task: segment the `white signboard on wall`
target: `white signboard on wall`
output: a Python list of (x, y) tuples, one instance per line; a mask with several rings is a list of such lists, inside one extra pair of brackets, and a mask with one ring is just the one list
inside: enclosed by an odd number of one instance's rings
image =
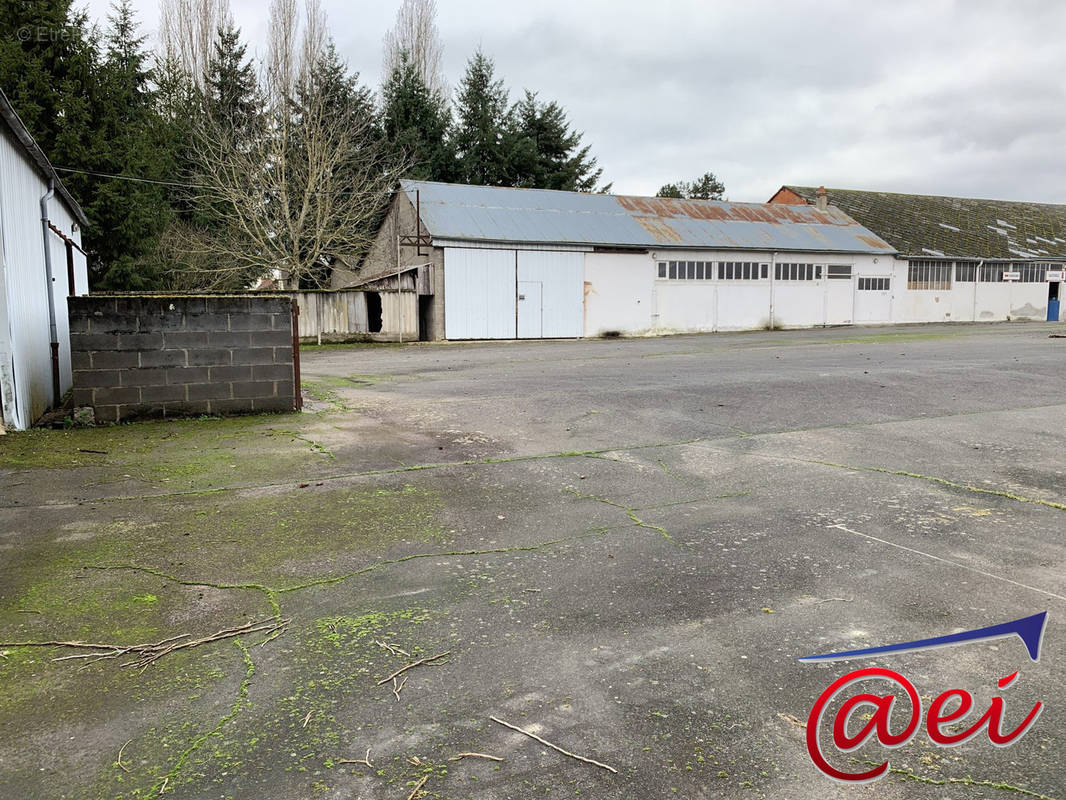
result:
[(1062, 270), (1054, 271), (1050, 270), (1046, 272), (1046, 281), (1056, 281), (1060, 282), (1066, 280), (1066, 271)]
[(1021, 273), (1017, 271), (1004, 271), (1002, 274), (1003, 281), (1019, 281), (1021, 277)]

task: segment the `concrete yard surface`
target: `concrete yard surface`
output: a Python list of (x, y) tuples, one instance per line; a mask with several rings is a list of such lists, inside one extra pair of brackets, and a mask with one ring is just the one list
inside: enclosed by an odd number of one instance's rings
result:
[[(304, 413), (7, 434), (0, 447), (0, 798), (32, 798), (396, 798), (1065, 798), (1066, 671), (1066, 340), (1047, 337), (1062, 326), (1008, 323), (596, 340), (320, 347), (303, 351)], [(890, 751), (873, 740), (846, 754), (832, 748), (828, 716), (818, 737), (831, 764), (852, 774), (889, 760), (889, 775), (865, 786), (834, 782), (814, 768), (805, 743), (811, 706), (834, 680), (859, 667), (891, 668), (915, 684), (924, 710), (946, 689), (968, 690), (975, 704), (961, 731), (1002, 696), (1004, 733), (1014, 729), (1038, 700), (1046, 705), (1030, 730), (1010, 747), (993, 747), (984, 733), (954, 748), (935, 746), (922, 724), (911, 742)], [(801, 656), (909, 641), (987, 626), (1048, 611), (1039, 662), (1031, 661), (1018, 637), (851, 661), (800, 663)], [(847, 724), (852, 735), (871, 717), (866, 705)], [(533, 732), (570, 756), (492, 720)], [(887, 695), (886, 683), (868, 682), (860, 689)], [(1017, 681), (1001, 691), (996, 681), (1017, 671)], [(892, 729), (908, 721), (897, 707)]]

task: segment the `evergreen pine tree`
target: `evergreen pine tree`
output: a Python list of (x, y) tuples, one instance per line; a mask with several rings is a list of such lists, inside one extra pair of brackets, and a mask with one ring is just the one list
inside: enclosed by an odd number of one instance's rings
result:
[(460, 83), (456, 100), (457, 121), (454, 134), (454, 141), (458, 158), (459, 179), (465, 183), (498, 186), (510, 184), (510, 152), (511, 140), (508, 134), (508, 94), (501, 79), (496, 79), (494, 63), (479, 50), (468, 62), (467, 71)]
[(382, 89), (382, 123), (384, 136), (397, 160), (410, 164), (407, 174), (414, 178), (426, 180), (451, 181), (457, 178), (455, 156), (449, 137), (451, 114), (443, 101), (429, 90), (406, 54), (402, 54), (398, 64), (389, 75)]
[(240, 30), (230, 21), (219, 27), (214, 45), (214, 51), (209, 62), (205, 82), (204, 112), (223, 128), (238, 138), (249, 135), (261, 120), (261, 99), (255, 70), (250, 60), (246, 58), (246, 46), (241, 40)]
[[(104, 41), (106, 47), (100, 70), (101, 93), (96, 108), (95, 131), (99, 137), (90, 156), (92, 169), (99, 172), (158, 180), (170, 179), (175, 166), (173, 154), (167, 146), (169, 137), (166, 122), (157, 115), (143, 36), (139, 36), (130, 0), (120, 0), (113, 7)], [(167, 187), (134, 181), (99, 179), (84, 207), (91, 223), (85, 237), (90, 253), (91, 281), (92, 287), (116, 290), (155, 288), (161, 276), (155, 254), (158, 238), (171, 213)]]
[(509, 131), (512, 184), (516, 186), (592, 192), (596, 190), (596, 184), (602, 174), (602, 169), (596, 169), (596, 158), (589, 156), (590, 146), (581, 147), (582, 134), (571, 130), (563, 108), (554, 102), (541, 103), (534, 92), (526, 90), (523, 100), (516, 103), (510, 114)]

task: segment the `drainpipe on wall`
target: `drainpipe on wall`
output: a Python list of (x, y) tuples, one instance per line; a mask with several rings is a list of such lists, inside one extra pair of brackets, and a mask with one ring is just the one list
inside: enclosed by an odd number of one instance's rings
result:
[(769, 326), (771, 331), (775, 329), (775, 280), (776, 260), (777, 252), (773, 251), (771, 255), (771, 261), (769, 270), (770, 288)]
[(978, 263), (975, 274), (973, 296), (973, 308), (972, 321), (978, 321), (977, 308), (977, 299), (978, 283), (980, 280), (984, 259), (980, 259)]
[(53, 399), (52, 408), (59, 406), (61, 399), (60, 369), (59, 360), (59, 346), (54, 293), (54, 279), (50, 245), (48, 211), (48, 203), (54, 195), (54, 180), (50, 178), (48, 184), (48, 192), (40, 199), (41, 221), (45, 260), (46, 282), (46, 288), (48, 301)]

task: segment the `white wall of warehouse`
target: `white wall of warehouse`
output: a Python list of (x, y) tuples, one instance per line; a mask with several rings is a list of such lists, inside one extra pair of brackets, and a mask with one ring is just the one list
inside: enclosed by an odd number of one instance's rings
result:
[[(63, 393), (70, 388), (72, 379), (67, 307), (66, 299), (68, 292), (66, 249), (62, 240), (52, 232), (47, 235), (54, 280), (49, 284), (45, 266), (45, 242), (42, 229), (40, 200), (48, 191), (47, 183), (20, 145), (6, 134), (0, 136), (0, 300), (0, 398), (5, 426), (23, 430), (33, 424), (52, 404), (52, 380), (48, 296), (52, 294), (60, 348), (60, 388)], [(75, 218), (57, 194), (48, 202), (48, 218), (80, 246), (81, 232), (74, 230)], [(75, 288), (78, 295), (88, 292), (86, 263), (83, 255), (75, 250)]]
[[(648, 253), (539, 251), (532, 247), (501, 250), (447, 247), (445, 259), (446, 304), (445, 317), (448, 338), (512, 338), (533, 333), (527, 324), (517, 325), (522, 310), (516, 278), (544, 280), (544, 319), (572, 320), (580, 310), (582, 324), (565, 322), (543, 329), (542, 337), (597, 336), (613, 332), (629, 335), (650, 335), (683, 332), (747, 330), (765, 328), (803, 328), (830, 325), (1046, 319), (1048, 286), (1044, 283), (956, 283), (948, 290), (908, 290), (908, 261), (899, 258), (866, 254), (786, 253), (739, 251), (665, 251)], [(659, 279), (657, 266), (660, 261), (752, 262), (769, 264), (769, 278), (756, 280), (721, 280)], [(772, 276), (778, 263), (821, 264), (820, 280), (778, 280)], [(852, 273), (850, 279), (829, 279), (828, 265), (849, 265)], [(889, 288), (860, 289), (859, 278), (887, 279)], [(583, 281), (576, 280), (583, 259)]]

